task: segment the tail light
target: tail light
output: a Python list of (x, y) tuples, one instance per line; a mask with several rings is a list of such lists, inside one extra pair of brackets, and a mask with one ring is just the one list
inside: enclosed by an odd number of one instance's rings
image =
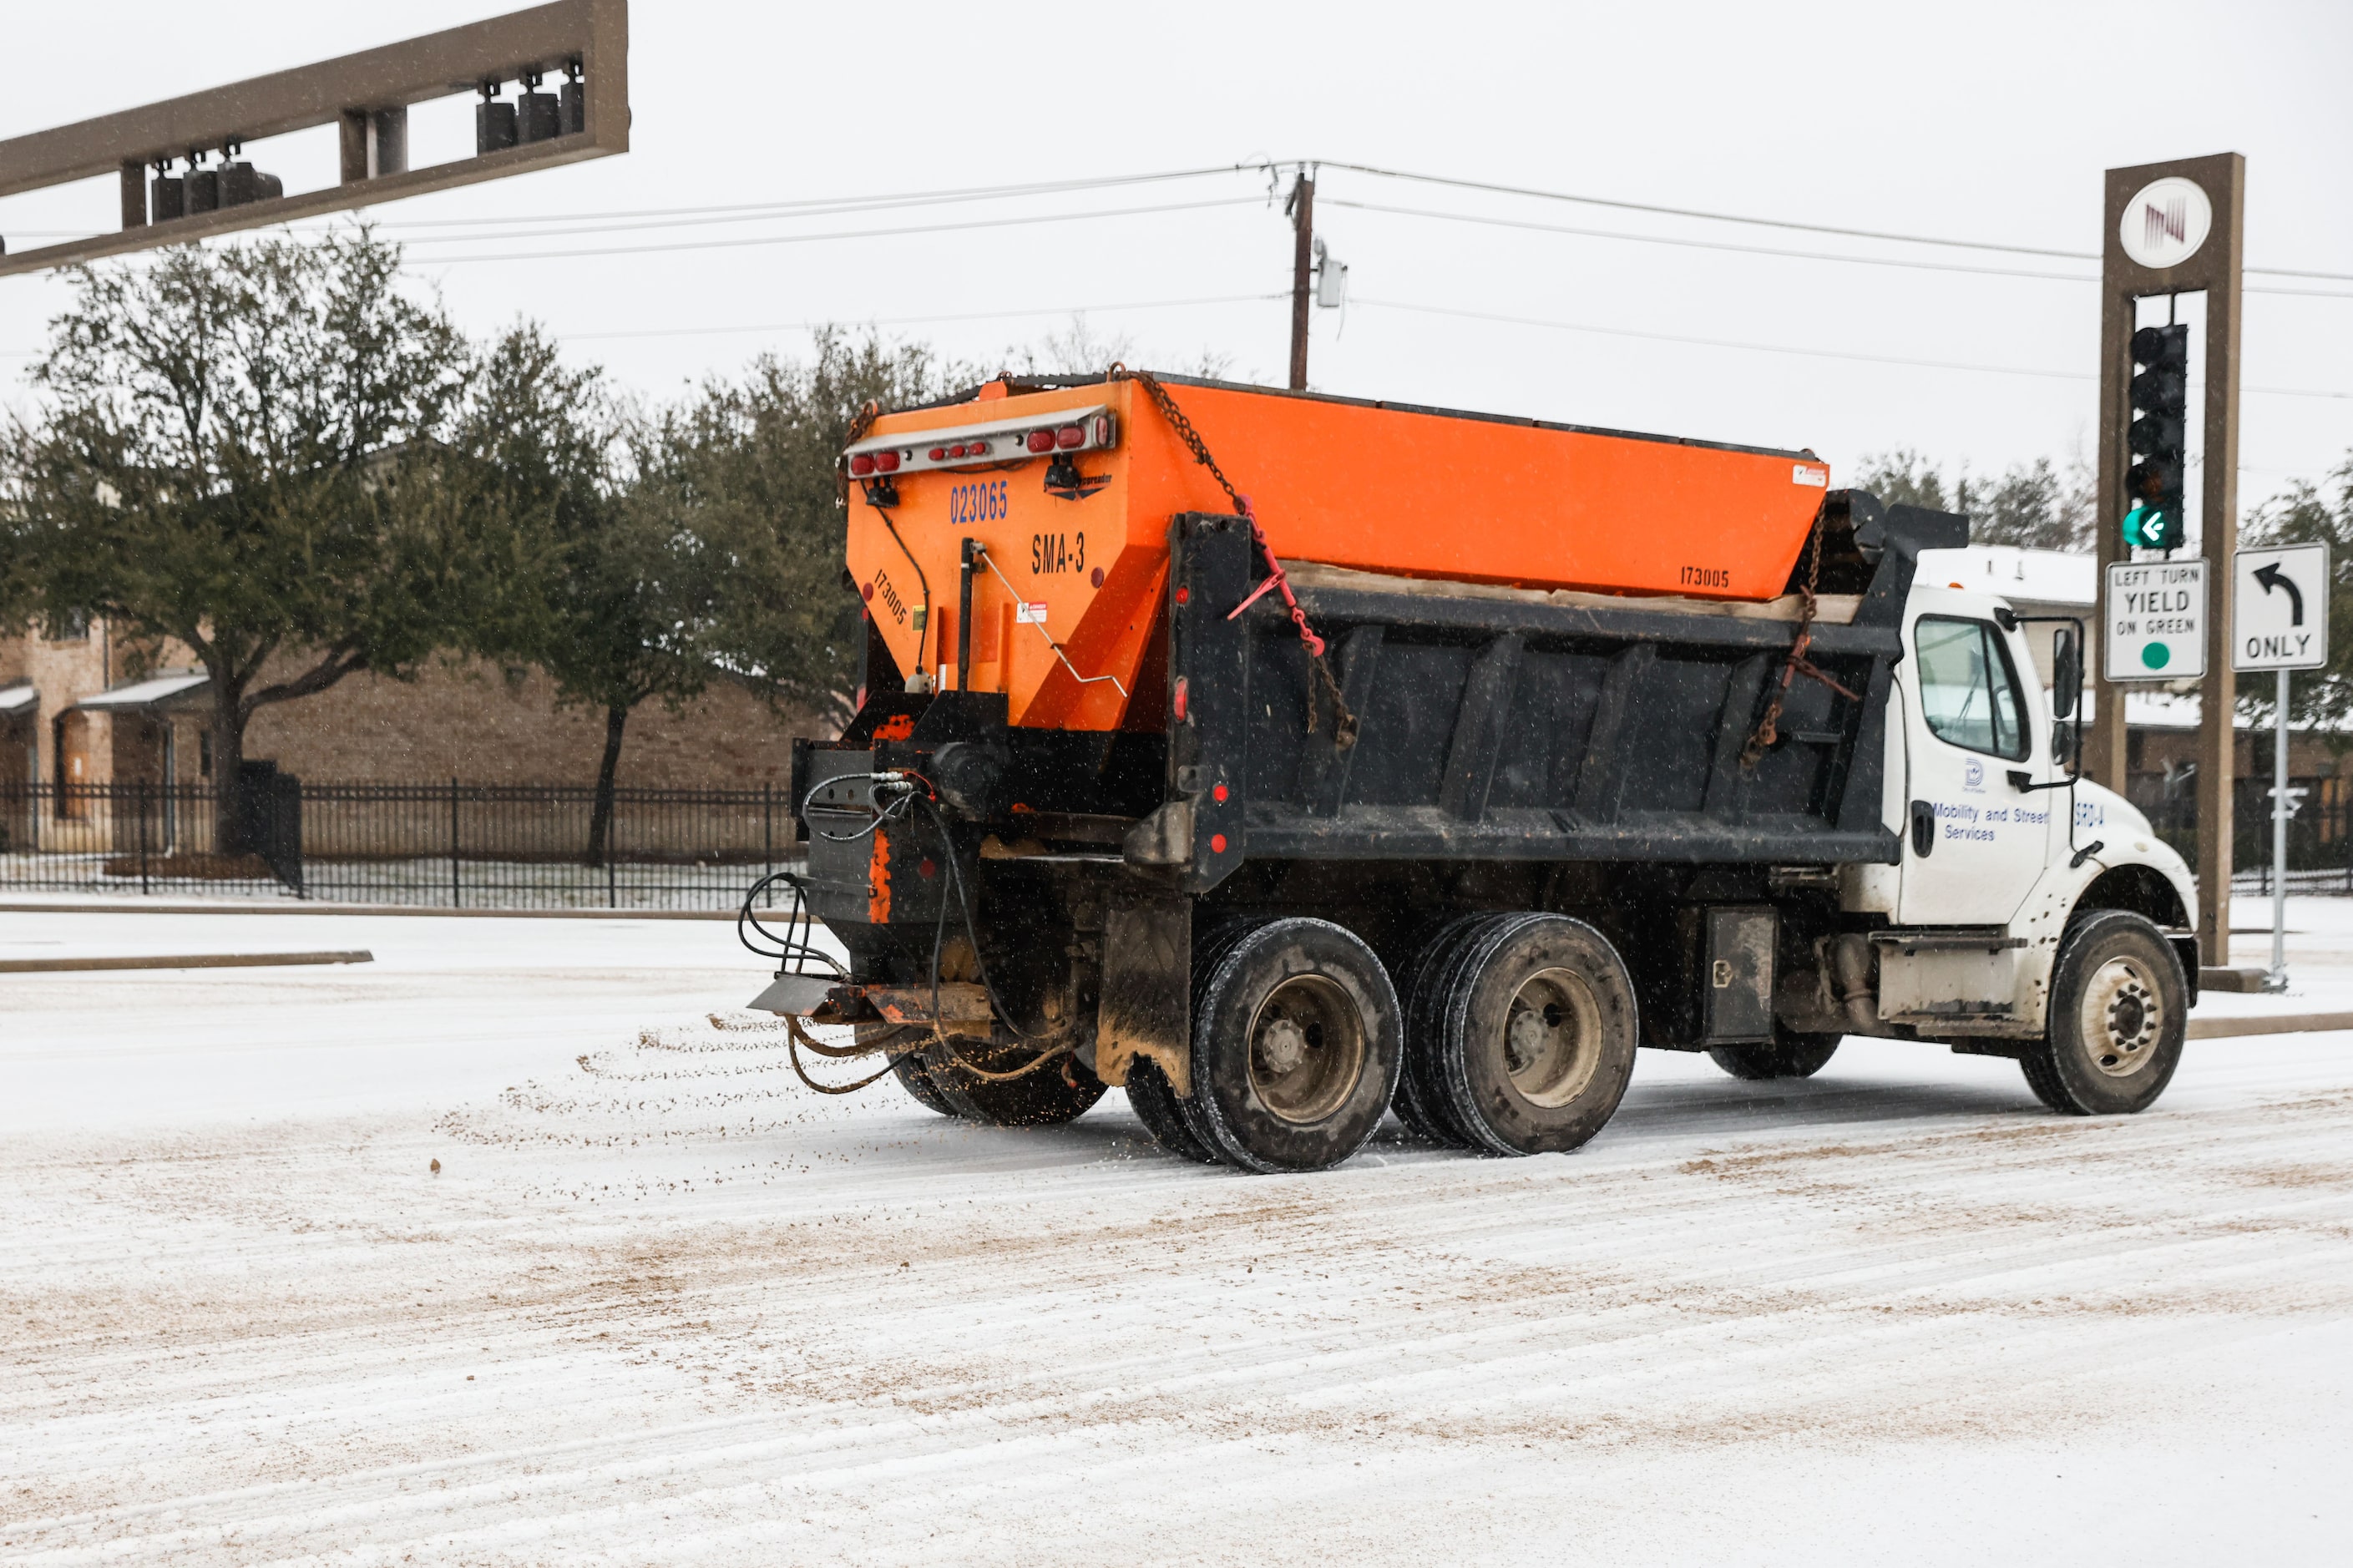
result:
[(1172, 705), (1174, 717), (1181, 721), (1187, 720), (1188, 702), (1188, 683), (1186, 678), (1180, 677), (1175, 681)]
[[(977, 461), (1080, 453), (1113, 448), (1118, 444), (1119, 426), (1113, 412), (1101, 406), (1055, 412), (1050, 417), (1060, 422), (1039, 426), (1036, 414), (970, 426), (871, 437), (847, 450), (850, 473), (855, 477), (919, 472), (929, 468), (954, 468)], [(900, 447), (896, 443), (913, 438), (925, 442), (923, 446)]]

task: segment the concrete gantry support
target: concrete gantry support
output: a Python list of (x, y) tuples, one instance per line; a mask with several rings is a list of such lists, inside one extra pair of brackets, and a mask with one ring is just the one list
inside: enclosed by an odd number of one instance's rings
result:
[[(2207, 640), (2196, 784), (2201, 960), (2208, 965), (2226, 965), (2232, 858), (2235, 679), (2232, 665), (2229, 584), (2237, 541), (2236, 490), (2245, 163), (2240, 153), (2221, 154), (2107, 171), (2103, 208), (2103, 264), (2096, 537), (2104, 595), (2107, 564), (2131, 558), (2121, 533), (2128, 465), (2130, 344), (2139, 299), (2201, 291), (2205, 297), (2202, 481), (2199, 489), (2200, 553), (2209, 563)], [(2121, 237), (2128, 203), (2150, 183), (2171, 175), (2189, 180), (2206, 193), (2213, 217), (2207, 239), (2177, 266), (2146, 268), (2126, 254)], [(2095, 781), (2123, 794), (2128, 766), (2124, 692), (2102, 667), (2096, 684), (2096, 704), (2086, 743), (2086, 771)]]

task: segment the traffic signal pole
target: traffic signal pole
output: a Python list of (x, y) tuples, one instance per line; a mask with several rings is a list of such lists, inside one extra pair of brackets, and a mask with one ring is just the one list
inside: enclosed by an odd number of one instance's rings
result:
[[(2130, 508), (2132, 340), (2140, 299), (2199, 291), (2205, 295), (2202, 479), (2199, 488), (2199, 550), (2212, 583), (2227, 583), (2237, 547), (2236, 490), (2244, 161), (2241, 154), (2227, 153), (2105, 172), (2096, 537), (2104, 585), (2109, 563), (2132, 560), (2122, 522)], [(2227, 965), (2232, 848), (2235, 689), (2228, 595), (2214, 594), (2210, 600), (2196, 776), (2200, 955), (2206, 966)], [(2121, 795), (2126, 791), (2129, 763), (2123, 685), (2103, 666), (2094, 685), (2095, 701), (2085, 748), (2088, 776)], [(2202, 242), (2167, 265), (2146, 266), (2127, 253), (2126, 225), (2161, 242), (2182, 216), (2169, 201), (2145, 200), (2152, 185), (2168, 178), (2191, 182), (2211, 206), (2211, 226)]]

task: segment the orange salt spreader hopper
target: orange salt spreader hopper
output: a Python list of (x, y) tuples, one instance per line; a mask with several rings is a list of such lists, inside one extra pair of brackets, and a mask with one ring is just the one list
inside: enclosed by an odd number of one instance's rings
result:
[[(1404, 576), (1620, 594), (1766, 601), (1783, 593), (1830, 481), (1828, 467), (1810, 453), (1736, 447), (1166, 376), (1157, 378), (1252, 511), (1278, 558)], [(961, 653), (972, 689), (1006, 692), (1010, 722), (1022, 727), (1106, 731), (1123, 728), (1162, 611), (1170, 520), (1185, 512), (1232, 513), (1233, 505), (1136, 379), (1121, 376), (1028, 392), (992, 381), (970, 402), (885, 415), (845, 455), (852, 479), (846, 561), (899, 668), (939, 689), (954, 689)], [(956, 625), (965, 542), (975, 543), (970, 628)], [(1156, 693), (1136, 717), (1156, 724)]]

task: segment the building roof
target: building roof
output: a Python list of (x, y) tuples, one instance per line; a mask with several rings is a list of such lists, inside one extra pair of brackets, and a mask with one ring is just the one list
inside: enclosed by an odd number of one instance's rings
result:
[(201, 670), (164, 674), (118, 687), (82, 700), (74, 706), (87, 710), (135, 711), (183, 706), (197, 692), (209, 685), (209, 677)]
[(2093, 554), (1995, 544), (1974, 544), (1960, 548), (1922, 551), (1916, 580), (1998, 594), (2015, 602), (2080, 607), (2088, 611), (2096, 604), (2097, 560)]
[(28, 682), (19, 682), (0, 689), (0, 713), (12, 714), (37, 707), (38, 690)]

